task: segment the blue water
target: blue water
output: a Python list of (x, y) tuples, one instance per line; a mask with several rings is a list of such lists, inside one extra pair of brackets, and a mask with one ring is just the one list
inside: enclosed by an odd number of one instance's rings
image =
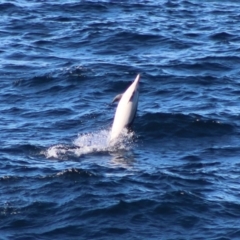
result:
[[(1, 239), (27, 240), (32, 239), (169, 239), (204, 239), (225, 240), (240, 239), (240, 114), (240, 4), (236, 1), (159, 0), (99, 1), (83, 1), (69, 0), (55, 1), (23, 0), (1, 0), (0, 5), (0, 107), (1, 114), (0, 129), (0, 227)], [(141, 73), (139, 107), (131, 133), (125, 133), (116, 146), (110, 147), (107, 140), (117, 105), (111, 105), (112, 99), (127, 88), (139, 72)]]

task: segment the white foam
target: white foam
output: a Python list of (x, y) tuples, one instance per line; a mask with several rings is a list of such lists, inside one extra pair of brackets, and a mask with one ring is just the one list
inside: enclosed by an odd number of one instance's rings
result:
[(127, 150), (131, 149), (132, 145), (132, 138), (134, 134), (133, 132), (129, 132), (126, 130), (123, 131), (121, 135), (114, 143), (115, 144), (109, 142), (110, 132), (109, 130), (99, 130), (101, 131), (91, 133), (79, 134), (77, 138), (73, 141), (73, 145), (58, 144), (50, 147), (42, 153), (48, 158), (64, 159), (73, 155), (78, 157), (82, 155), (97, 152), (112, 152), (120, 150)]
[(45, 152), (43, 152), (46, 157), (49, 158), (59, 158), (59, 156), (64, 154), (66, 153), (66, 149), (65, 149), (64, 145), (60, 144), (58, 145), (52, 146), (48, 148)]

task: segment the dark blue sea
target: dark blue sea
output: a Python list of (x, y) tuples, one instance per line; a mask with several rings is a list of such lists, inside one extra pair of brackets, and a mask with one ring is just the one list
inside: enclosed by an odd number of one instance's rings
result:
[[(227, 0), (202, 1), (198, 0), (131, 0), (127, 1), (109, 0), (0, 0), (0, 155), (0, 240), (97, 239), (104, 240), (121, 239), (140, 240), (144, 239), (179, 240), (234, 240), (240, 239), (240, 23), (240, 2)], [(118, 144), (110, 147), (108, 139), (117, 105), (111, 103), (113, 98), (126, 90), (139, 72), (141, 74), (138, 112), (131, 130), (123, 135)]]

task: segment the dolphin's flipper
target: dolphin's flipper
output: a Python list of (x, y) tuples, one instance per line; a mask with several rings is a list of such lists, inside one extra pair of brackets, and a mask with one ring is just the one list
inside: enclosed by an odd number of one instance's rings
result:
[(120, 94), (116, 95), (112, 102), (113, 103), (121, 100), (123, 94)]
[(129, 98), (129, 102), (133, 102), (135, 95), (136, 91), (133, 91), (133, 92), (130, 99)]

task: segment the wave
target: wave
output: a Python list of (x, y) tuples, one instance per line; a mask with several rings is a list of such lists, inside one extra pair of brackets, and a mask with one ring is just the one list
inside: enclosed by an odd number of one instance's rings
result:
[(146, 113), (137, 121), (141, 122), (136, 125), (137, 130), (142, 134), (146, 135), (149, 137), (156, 137), (173, 136), (191, 138), (206, 137), (217, 136), (221, 136), (230, 133), (234, 131), (234, 125), (228, 123), (224, 123), (217, 119), (211, 119), (197, 115), (172, 114), (166, 113)]
[(8, 10), (14, 10), (12, 9), (16, 10), (17, 9), (17, 5), (16, 5), (12, 3), (1, 3), (0, 6), (1, 10), (5, 11)]

